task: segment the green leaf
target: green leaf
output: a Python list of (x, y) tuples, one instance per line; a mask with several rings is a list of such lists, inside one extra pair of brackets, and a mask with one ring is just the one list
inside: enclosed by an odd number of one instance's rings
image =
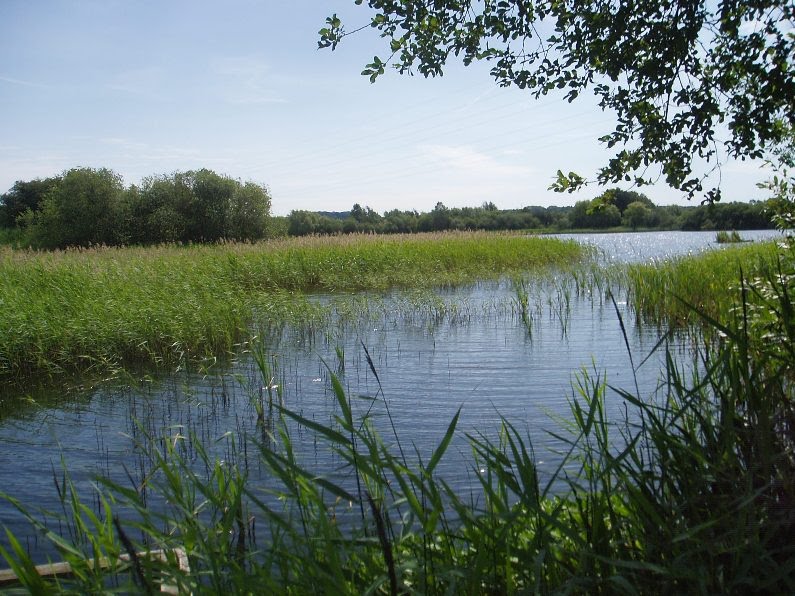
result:
[(312, 481), (334, 495), (350, 502), (358, 503), (358, 498), (354, 496), (338, 485), (322, 477), (314, 477)]
[(350, 439), (344, 435), (327, 426), (308, 419), (290, 410), (280, 406), (276, 406), (281, 413), (291, 418), (300, 424), (324, 436), (334, 443), (350, 447), (352, 444)]
[(448, 426), (446, 433), (439, 445), (433, 454), (426, 469), (426, 473), (430, 476), (442, 457), (449, 445), (451, 441), (461, 413), (461, 408), (460, 406), (455, 415)]

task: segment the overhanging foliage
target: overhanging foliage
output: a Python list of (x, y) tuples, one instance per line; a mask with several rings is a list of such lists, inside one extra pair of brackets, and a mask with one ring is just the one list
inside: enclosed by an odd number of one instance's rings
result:
[[(719, 187), (705, 189), (704, 182), (725, 158), (758, 158), (785, 138), (787, 125), (795, 126), (795, 38), (793, 24), (795, 9), (791, 0), (724, 0), (719, 2), (672, 0), (569, 0), (565, 1), (503, 0), (355, 0), (355, 4), (366, 4), (373, 12), (369, 23), (387, 42), (388, 58), (375, 57), (362, 73), (374, 81), (391, 65), (402, 74), (418, 73), (428, 77), (440, 76), (449, 60), (458, 56), (466, 65), (483, 59), (491, 64), (491, 74), (499, 85), (524, 88), (536, 97), (559, 91), (570, 102), (588, 90), (596, 96), (601, 107), (616, 113), (616, 128), (599, 139), (616, 153), (597, 173), (596, 181), (601, 184), (629, 181), (642, 186), (662, 175), (668, 184), (692, 197), (703, 192), (708, 200), (720, 199)], [(319, 46), (334, 48), (349, 33), (335, 13), (320, 31)], [(578, 175), (559, 172), (553, 189), (571, 192), (589, 181)], [(703, 162), (708, 165), (706, 174), (701, 172)]]

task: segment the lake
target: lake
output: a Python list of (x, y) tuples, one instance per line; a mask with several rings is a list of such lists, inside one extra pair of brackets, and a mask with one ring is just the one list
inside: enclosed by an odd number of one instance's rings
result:
[[(658, 385), (663, 354), (658, 352), (633, 371), (659, 341), (659, 330), (640, 327), (620, 293), (610, 301), (603, 288), (577, 284), (561, 273), (539, 284), (527, 279), (528, 316), (522, 319), (515, 282), (507, 280), (427, 293), (394, 293), (383, 296), (350, 296), (351, 308), (341, 308), (336, 324), (320, 329), (288, 327), (262, 330), (259, 341), (272, 369), (272, 379), (262, 379), (251, 358), (242, 353), (233, 364), (204, 371), (183, 370), (154, 378), (141, 374), (63, 396), (54, 391), (33, 394), (0, 420), (0, 490), (31, 506), (58, 511), (61, 506), (55, 486), (64, 466), (91, 503), (91, 478), (100, 474), (126, 484), (142, 482), (149, 467), (138, 444), (146, 435), (162, 441), (180, 439), (184, 455), (195, 456), (194, 437), (227, 463), (247, 467), (252, 482), (267, 484), (250, 442), (262, 438), (254, 402), (271, 389), (278, 401), (309, 419), (327, 424), (339, 411), (328, 382), (332, 372), (339, 375), (360, 416), (370, 410), (387, 442), (394, 441), (393, 424), (402, 446), (428, 455), (442, 438), (451, 419), (461, 407), (458, 435), (439, 471), (460, 491), (473, 486), (472, 463), (465, 433), (480, 433), (495, 438), (502, 415), (527, 432), (536, 453), (541, 474), (550, 474), (558, 464), (560, 444), (547, 431), (560, 431), (579, 370), (606, 377), (610, 384), (650, 395)], [(607, 264), (652, 260), (714, 248), (715, 232), (565, 235), (598, 246)], [(291, 425), (292, 439), (305, 463), (320, 470), (333, 470), (339, 463), (305, 427)], [(3, 499), (0, 503), (0, 519), (39, 559), (49, 551), (21, 514)], [(615, 398), (606, 404), (618, 421), (623, 415), (622, 404)], [(741, 233), (747, 239), (770, 238), (775, 231)], [(626, 346), (618, 316), (624, 320), (630, 351)], [(317, 301), (341, 301), (340, 297), (318, 296)], [(672, 349), (686, 355), (687, 345), (672, 345)]]

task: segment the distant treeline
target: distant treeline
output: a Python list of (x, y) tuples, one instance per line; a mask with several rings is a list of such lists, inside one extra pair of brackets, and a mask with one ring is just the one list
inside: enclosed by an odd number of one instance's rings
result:
[(520, 209), (500, 210), (490, 201), (479, 207), (449, 208), (439, 202), (431, 212), (391, 210), (381, 215), (370, 208), (355, 204), (350, 212), (317, 212), (301, 210), (293, 211), (282, 224), (290, 236), (363, 232), (378, 233), (406, 233), (451, 230), (548, 230), (552, 231), (623, 229), (710, 230), (738, 230), (774, 228), (765, 202), (727, 203), (687, 206), (657, 206), (642, 193), (612, 189), (592, 200), (580, 201), (572, 207), (550, 207), (530, 206)]
[(454, 230), (533, 230), (556, 231), (622, 229), (715, 230), (765, 229), (774, 227), (765, 202), (727, 203), (686, 206), (657, 206), (642, 193), (611, 188), (595, 199), (577, 202), (573, 207), (550, 207), (530, 206), (519, 209), (500, 210), (490, 201), (479, 207), (449, 208), (439, 201), (431, 212), (391, 210), (382, 214), (356, 203), (349, 212), (292, 211), (288, 217), (270, 217), (271, 199), (266, 188), (251, 182), (244, 183), (206, 169), (154, 176), (125, 188), (119, 175), (108, 169), (75, 168), (50, 178), (16, 182), (10, 191), (0, 196), (0, 237), (19, 245), (50, 249), (71, 246), (204, 242), (215, 242), (223, 239), (251, 241), (276, 236), (330, 235), (352, 233), (409, 233)]
[(215, 242), (222, 239), (239, 240), (257, 240), (266, 236), (270, 217), (271, 199), (266, 188), (251, 182), (242, 182), (205, 169), (148, 177), (138, 186), (125, 187), (120, 176), (109, 169), (76, 168), (50, 178), (16, 182), (10, 191), (0, 196), (0, 227), (7, 229), (6, 236), (19, 245), (41, 248), (61, 248), (71, 246), (146, 244), (173, 242)]

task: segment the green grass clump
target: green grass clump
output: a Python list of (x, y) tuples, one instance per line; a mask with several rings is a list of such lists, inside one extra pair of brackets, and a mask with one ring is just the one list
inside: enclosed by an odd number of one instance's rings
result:
[(630, 265), (627, 269), (629, 297), (639, 317), (646, 323), (683, 325), (702, 321), (697, 312), (701, 312), (715, 318), (727, 312), (741, 301), (739, 282), (741, 277), (752, 278), (766, 275), (776, 271), (779, 262), (776, 242), (768, 242), (728, 247), (723, 249), (651, 263)]
[(165, 246), (146, 248), (102, 248), (44, 253), (7, 249), (0, 250), (0, 378), (91, 369), (103, 370), (127, 362), (170, 363), (185, 357), (217, 356), (232, 351), (256, 318), (256, 324), (314, 321), (324, 315), (304, 295), (310, 292), (346, 292), (395, 288), (427, 288), (468, 282), (573, 263), (584, 255), (577, 243), (507, 234), (458, 233), (384, 237), (356, 236), (273, 241), (259, 244), (226, 244), (211, 246)]
[(724, 230), (719, 230), (716, 235), (716, 243), (738, 243), (744, 241), (736, 230), (732, 230), (731, 232)]

